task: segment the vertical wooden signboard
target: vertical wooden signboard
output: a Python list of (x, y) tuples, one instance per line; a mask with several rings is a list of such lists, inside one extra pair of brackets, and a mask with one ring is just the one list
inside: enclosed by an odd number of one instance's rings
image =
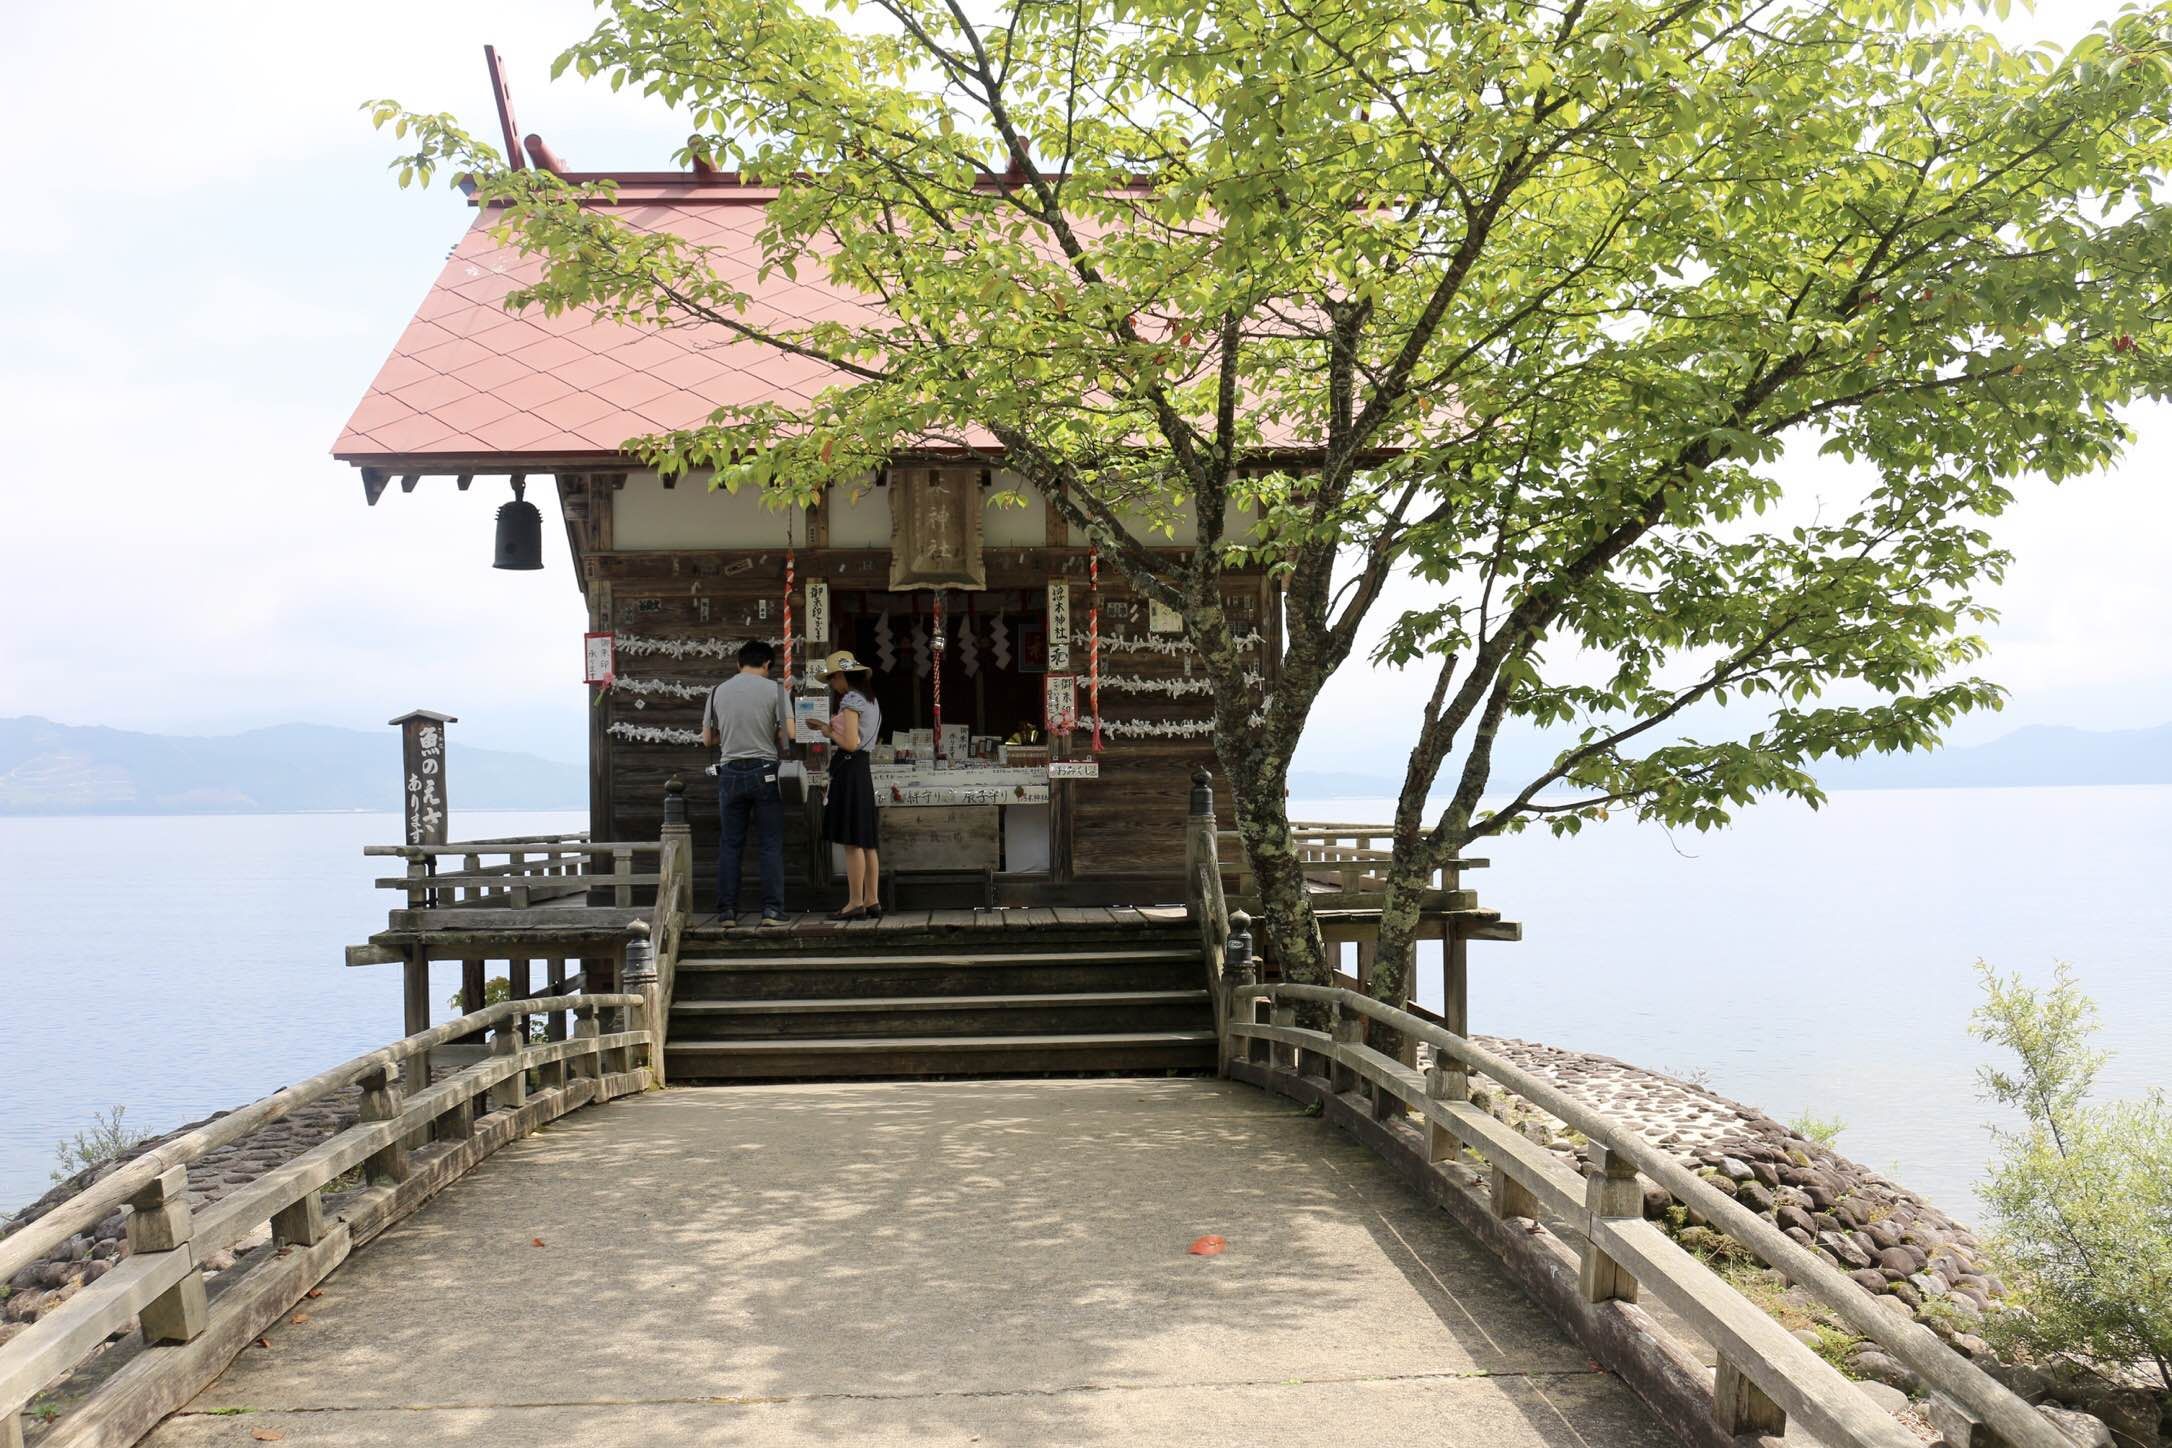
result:
[(408, 845), (436, 845), (446, 843), (449, 806), (446, 787), (446, 726), (457, 721), (454, 716), (427, 710), (416, 710), (387, 722), (402, 729), (405, 838)]
[(1070, 666), (1071, 629), (1070, 595), (1067, 582), (1055, 581), (1047, 584), (1046, 629), (1046, 671), (1052, 674), (1067, 673)]

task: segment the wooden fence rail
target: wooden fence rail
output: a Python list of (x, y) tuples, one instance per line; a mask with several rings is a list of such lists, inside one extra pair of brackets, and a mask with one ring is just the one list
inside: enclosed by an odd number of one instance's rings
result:
[(692, 833), (684, 809), (685, 782), (675, 775), (666, 783), (660, 845), (657, 895), (648, 931), (654, 954), (656, 975), (655, 996), (651, 1012), (656, 1045), (652, 1068), (656, 1085), (665, 1085), (665, 1049), (675, 990), (675, 974), (684, 932), (694, 910)]
[[(1241, 1058), (1267, 1075), (1325, 1076), (1336, 1094), (1363, 1090), (1378, 1119), (1415, 1110), (1429, 1126), (1432, 1161), (1444, 1162), (1465, 1148), (1483, 1158), (1491, 1174), (1494, 1215), (1529, 1219), (1563, 1237), (1581, 1255), (1580, 1287), (1585, 1301), (1633, 1300), (1646, 1289), (1689, 1322), (1718, 1352), (1712, 1411), (1724, 1433), (1782, 1433), (1791, 1418), (1838, 1448), (1921, 1448), (1914, 1436), (1764, 1312), (1644, 1217), (1640, 1172), (1691, 1211), (1800, 1285), (2013, 1448), (2066, 1448), (2067, 1440), (2030, 1406), (1938, 1339), (1930, 1330), (1881, 1306), (1846, 1275), (1695, 1175), (1664, 1150), (1539, 1078), (1449, 1030), (1347, 988), (1247, 982), (1229, 981), (1225, 1059)], [(1562, 1120), (1589, 1140), (1583, 1176), (1469, 1100), (1470, 1074), (1482, 1075)], [(1363, 1042), (1368, 1019), (1435, 1046), (1436, 1068), (1424, 1075)], [(1296, 1025), (1299, 1003), (1329, 1006), (1331, 1027), (1324, 1032)]]
[[(642, 994), (555, 995), (503, 1002), (417, 1033), (281, 1090), (156, 1147), (98, 1181), (0, 1242), (0, 1282), (125, 1206), (130, 1256), (0, 1347), (0, 1448), (22, 1448), (24, 1406), (132, 1320), (140, 1323), (143, 1351), (72, 1406), (44, 1442), (49, 1446), (131, 1443), (215, 1378), (248, 1343), (358, 1246), (418, 1206), (498, 1147), (577, 1107), (645, 1088), (662, 1059)], [(187, 1203), (188, 1164), (343, 1088), (359, 1085), (362, 1093), (359, 1122), (196, 1213)], [(403, 1065), (441, 1045), (487, 1029), (494, 1033), (491, 1055), (403, 1098), (395, 1082)], [(263, 1253), (213, 1300), (207, 1296), (201, 1263), (268, 1224), (278, 1251)], [(549, 1012), (572, 1012), (578, 1021), (569, 1039), (530, 1042), (527, 1019)], [(359, 1167), (368, 1185), (343, 1200), (338, 1219), (328, 1219), (320, 1191)]]
[[(1386, 827), (1292, 821), (1290, 828), (1292, 844), (1308, 880), (1317, 888), (1350, 896), (1377, 894), (1386, 890), (1386, 865), (1393, 859), (1392, 830)], [(1238, 830), (1218, 831), (1222, 873), (1230, 880), (1233, 893), (1249, 893), (1253, 873)], [(1460, 858), (1444, 861), (1432, 871), (1426, 887), (1436, 895), (1432, 903), (1469, 905), (1469, 898), (1456, 899), (1461, 870), (1486, 868), (1490, 862), (1483, 858)]]
[[(658, 872), (636, 872), (636, 857), (660, 855), (659, 841), (592, 841), (583, 836), (553, 835), (450, 842), (442, 845), (374, 845), (363, 847), (364, 856), (397, 858), (406, 862), (405, 874), (374, 880), (375, 888), (406, 891), (410, 908), (497, 907), (525, 908), (603, 890), (611, 891), (611, 905), (630, 909), (635, 889), (659, 885)], [(440, 862), (458, 860), (457, 866), (447, 870)], [(500, 857), (504, 860), (485, 864), (486, 857)]]

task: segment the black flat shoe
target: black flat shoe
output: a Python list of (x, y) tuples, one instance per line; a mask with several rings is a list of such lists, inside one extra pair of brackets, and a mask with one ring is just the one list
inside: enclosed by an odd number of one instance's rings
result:
[(830, 913), (826, 918), (833, 922), (850, 922), (861, 918), (861, 910), (854, 908)]

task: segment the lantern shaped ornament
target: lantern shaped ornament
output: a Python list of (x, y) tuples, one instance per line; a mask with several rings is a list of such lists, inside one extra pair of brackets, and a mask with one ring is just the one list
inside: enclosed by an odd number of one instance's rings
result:
[(496, 515), (496, 541), (493, 567), (499, 569), (533, 571), (542, 569), (542, 522), (539, 509), (524, 500), (525, 478), (516, 474), (511, 481), (515, 500), (501, 506)]

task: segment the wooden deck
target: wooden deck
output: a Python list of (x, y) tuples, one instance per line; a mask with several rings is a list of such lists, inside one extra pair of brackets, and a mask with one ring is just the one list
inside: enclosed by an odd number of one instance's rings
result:
[[(1179, 924), (1189, 918), (1185, 905), (1132, 906), (1003, 906), (992, 908), (891, 911), (876, 920), (837, 922), (820, 913), (792, 915), (787, 926), (761, 928), (759, 912), (743, 912), (736, 917), (738, 931), (801, 937), (888, 932), (1014, 932), (1057, 927), (1116, 928)], [(693, 915), (689, 933), (721, 932), (722, 918), (714, 913)]]

